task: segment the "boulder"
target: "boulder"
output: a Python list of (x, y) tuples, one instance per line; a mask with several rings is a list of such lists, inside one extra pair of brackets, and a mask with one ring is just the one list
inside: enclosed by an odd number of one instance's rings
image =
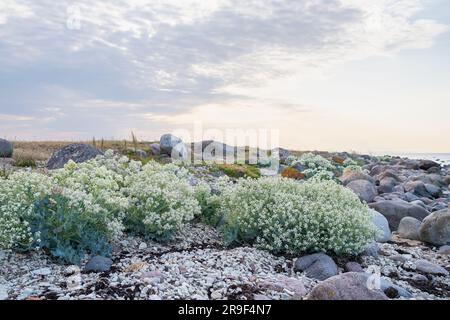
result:
[(437, 211), (431, 214), (423, 220), (419, 231), (420, 239), (425, 242), (438, 246), (445, 245), (450, 243), (450, 209), (445, 209), (440, 211)]
[(347, 262), (344, 267), (345, 271), (348, 272), (364, 272), (364, 270), (360, 264), (356, 262)]
[(436, 199), (441, 197), (442, 196), (442, 192), (441, 189), (433, 184), (425, 184), (425, 188), (428, 193), (431, 197)]
[(450, 255), (450, 245), (443, 245), (445, 246), (441, 246), (438, 251), (438, 254), (445, 255)]
[(419, 220), (422, 220), (429, 215), (429, 212), (425, 209), (421, 207), (407, 202), (399, 199), (395, 200), (386, 200), (373, 203), (369, 204), (369, 206), (385, 216), (389, 223), (390, 228), (394, 231), (398, 229), (399, 224), (402, 218), (407, 217), (413, 217)]
[(344, 173), (343, 175), (340, 179), (345, 186), (349, 184), (351, 182), (357, 180), (365, 180), (373, 184), (375, 184), (375, 179), (368, 175), (362, 172), (358, 171), (352, 171), (354, 170)]
[(13, 147), (12, 143), (4, 139), (1, 139), (0, 137), (0, 158), (11, 158), (13, 154)]
[(440, 276), (448, 276), (449, 272), (444, 268), (429, 261), (422, 259), (414, 262), (415, 266), (416, 266), (416, 270), (420, 271), (424, 273)]
[(424, 183), (420, 181), (410, 181), (406, 183), (405, 182), (404, 188), (405, 186), (405, 191), (410, 192), (420, 197), (431, 197), (430, 193), (427, 190)]
[(391, 177), (386, 177), (382, 179), (381, 179), (379, 183), (378, 192), (381, 194), (386, 193), (390, 193), (394, 192), (394, 189), (397, 183), (397, 180)]
[(95, 256), (88, 261), (84, 268), (85, 273), (86, 272), (105, 272), (109, 271), (113, 263), (114, 262), (110, 259), (102, 256)]
[(172, 134), (165, 134), (161, 136), (160, 141), (160, 153), (165, 155), (172, 156), (172, 151), (174, 147), (180, 144), (183, 144), (183, 141), (179, 138), (175, 136)]
[(381, 234), (377, 236), (376, 241), (380, 243), (382, 243), (390, 241), (392, 237), (391, 236), (391, 229), (390, 231), (388, 220), (380, 213), (374, 210), (371, 210), (373, 215), (373, 222), (376, 227), (382, 232)]
[(372, 202), (374, 199), (378, 194), (376, 187), (370, 182), (366, 180), (354, 180), (347, 184), (347, 188), (351, 189), (359, 198), (362, 201), (364, 201), (368, 203)]
[(309, 255), (298, 258), (295, 263), (294, 270), (297, 272), (305, 272), (307, 277), (316, 279), (320, 280), (324, 280), (338, 274), (338, 270), (337, 266), (331, 257), (323, 253), (318, 253)]
[(94, 158), (104, 153), (90, 145), (84, 144), (71, 144), (56, 151), (49, 160), (46, 167), (51, 170), (63, 168), (65, 164), (71, 160), (77, 163), (82, 163)]
[(161, 151), (160, 146), (158, 143), (157, 143), (150, 144), (150, 150), (153, 155), (160, 155)]
[(412, 217), (405, 217), (400, 221), (399, 225), (398, 230), (397, 230), (400, 237), (407, 239), (414, 240), (420, 240), (419, 231), (422, 222)]
[(434, 161), (428, 160), (423, 160), (419, 161), (419, 168), (423, 170), (429, 170), (431, 168), (435, 167), (439, 168), (441, 167), (440, 164)]
[(309, 300), (388, 300), (388, 297), (380, 290), (371, 290), (367, 284), (368, 275), (364, 273), (350, 272), (332, 277), (316, 285), (311, 292), (308, 297)]

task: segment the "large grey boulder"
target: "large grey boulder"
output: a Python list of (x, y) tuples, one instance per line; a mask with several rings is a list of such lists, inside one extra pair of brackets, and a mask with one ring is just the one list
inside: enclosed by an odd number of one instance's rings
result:
[(413, 217), (419, 220), (422, 220), (429, 215), (429, 212), (421, 206), (415, 205), (399, 199), (394, 200), (385, 200), (369, 204), (369, 206), (385, 216), (389, 223), (389, 225), (392, 231), (397, 230), (401, 219), (408, 216)]
[(374, 210), (371, 210), (371, 211), (373, 215), (373, 222), (375, 226), (379, 229), (381, 233), (377, 236), (376, 241), (380, 243), (384, 243), (390, 241), (392, 237), (391, 232), (388, 221), (382, 214)]
[(160, 141), (160, 150), (161, 154), (165, 154), (166, 155), (171, 156), (173, 148), (180, 144), (183, 144), (183, 141), (179, 138), (175, 136), (172, 134), (165, 134), (161, 136)]
[(12, 143), (4, 139), (1, 139), (0, 137), (0, 158), (8, 158), (12, 157), (13, 153), (13, 147)]
[(405, 217), (400, 221), (399, 225), (398, 230), (397, 230), (400, 237), (407, 239), (414, 240), (420, 240), (419, 231), (422, 222), (412, 217)]
[(381, 290), (371, 289), (368, 283), (368, 275), (364, 273), (350, 272), (332, 277), (318, 284), (311, 292), (308, 297), (309, 300), (388, 300), (388, 298)]
[(416, 195), (420, 197), (427, 197), (427, 198), (431, 197), (431, 196), (427, 189), (425, 185), (422, 181), (410, 181), (406, 183), (405, 182), (404, 187), (406, 192), (411, 192)]
[(328, 278), (338, 274), (338, 270), (337, 266), (331, 257), (323, 253), (315, 253), (317, 254), (308, 255), (297, 259), (295, 263), (294, 269), (297, 273), (298, 271), (305, 272), (307, 277), (316, 279), (320, 280), (324, 280)]
[(55, 152), (47, 163), (47, 168), (51, 170), (63, 168), (65, 164), (71, 160), (77, 163), (82, 163), (94, 158), (104, 153), (90, 145), (84, 144), (72, 144), (62, 148)]
[(419, 163), (419, 168), (423, 170), (429, 170), (429, 169), (434, 167), (439, 168), (441, 167), (439, 163), (429, 160), (421, 160)]
[(378, 192), (381, 194), (394, 192), (394, 189), (397, 184), (397, 182), (394, 178), (390, 177), (386, 177), (381, 180), (380, 181), (378, 189)]
[(376, 187), (370, 182), (366, 180), (354, 180), (347, 184), (347, 188), (351, 189), (359, 198), (362, 201), (364, 201), (368, 203), (372, 202), (374, 199), (378, 194)]
[(420, 239), (425, 242), (438, 246), (445, 245), (450, 243), (450, 209), (445, 209), (440, 211), (437, 211), (431, 214), (423, 220), (419, 231)]
[(344, 173), (344, 174), (340, 179), (344, 186), (347, 186), (350, 182), (358, 180), (365, 180), (373, 184), (375, 184), (375, 179), (368, 175), (362, 172), (358, 171), (351, 171)]

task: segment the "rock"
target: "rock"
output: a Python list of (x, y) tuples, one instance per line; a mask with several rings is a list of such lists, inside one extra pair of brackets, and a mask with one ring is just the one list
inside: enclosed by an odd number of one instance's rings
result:
[(434, 212), (424, 219), (422, 223), (419, 231), (420, 239), (423, 241), (437, 246), (449, 244), (450, 242), (450, 209), (445, 209), (443, 210)]
[(113, 263), (114, 262), (110, 259), (102, 256), (95, 256), (88, 261), (84, 268), (85, 273), (86, 272), (104, 272), (109, 271)]
[(396, 171), (392, 169), (387, 169), (377, 175), (377, 180), (381, 181), (387, 178), (391, 178), (396, 182), (402, 181), (401, 180)]
[(450, 185), (450, 175), (448, 175), (444, 177), (443, 180), (445, 185), (448, 186)]
[(46, 276), (51, 275), (52, 273), (51, 269), (47, 267), (43, 268), (41, 268), (33, 271), (31, 272), (33, 275)]
[(421, 199), (420, 198), (414, 194), (410, 192), (406, 192), (404, 196), (404, 200), (408, 202), (412, 202), (416, 201)]
[(302, 280), (282, 275), (279, 275), (274, 278), (270, 278), (261, 280), (258, 284), (259, 288), (272, 290), (281, 292), (287, 290), (294, 294), (293, 299), (300, 299), (305, 296), (307, 292), (304, 285)]
[(1, 139), (0, 137), (0, 158), (11, 158), (13, 154), (13, 147), (12, 143), (4, 139)]
[(258, 294), (254, 294), (253, 299), (257, 301), (260, 301), (271, 300), (270, 297), (266, 296), (267, 295)]
[(158, 143), (152, 143), (154, 144), (150, 144), (150, 150), (153, 156), (154, 155), (160, 155), (161, 151), (160, 146)]
[(145, 242), (141, 242), (143, 243), (140, 243), (139, 248), (139, 250), (143, 250), (147, 249), (147, 244)]
[(344, 174), (340, 179), (345, 187), (347, 185), (351, 182), (357, 180), (365, 180), (373, 184), (375, 184), (375, 179), (364, 173), (359, 171), (351, 171), (344, 173)]
[(416, 261), (415, 260), (416, 270), (429, 274), (436, 275), (447, 276), (450, 274), (447, 270), (440, 266), (430, 262), (426, 260), (421, 259)]
[(440, 168), (441, 167), (439, 163), (429, 160), (421, 160), (419, 163), (419, 168), (426, 171), (427, 170), (434, 167)]
[(397, 183), (397, 182), (394, 178), (390, 177), (385, 177), (387, 178), (383, 178), (380, 182), (380, 184), (378, 188), (378, 192), (381, 194), (386, 193), (390, 193), (394, 192), (394, 189)]
[(348, 272), (364, 272), (364, 271), (360, 264), (356, 262), (347, 262), (344, 267), (345, 271)]
[(413, 240), (420, 240), (419, 231), (422, 222), (412, 217), (404, 217), (400, 222), (399, 224), (398, 233), (400, 237)]
[(308, 297), (309, 300), (388, 300), (387, 296), (379, 290), (371, 290), (367, 284), (368, 276), (363, 273), (349, 272), (340, 275), (334, 276), (318, 284), (311, 292)]
[(347, 188), (351, 189), (360, 199), (360, 200), (364, 201), (368, 203), (372, 202), (374, 199), (378, 194), (377, 190), (374, 185), (370, 182), (366, 180), (356, 180), (352, 181), (347, 184)]
[(221, 292), (217, 291), (213, 291), (211, 294), (211, 299), (213, 300), (217, 300), (222, 299), (222, 295)]
[(362, 253), (363, 256), (367, 256), (375, 258), (378, 258), (379, 256), (379, 247), (377, 242), (373, 242), (366, 247)]
[(277, 148), (272, 150), (272, 155), (277, 156), (277, 154), (279, 158), (279, 162), (282, 164), (286, 164), (286, 161), (287, 159), (291, 154), (289, 150), (281, 148)]
[[(383, 278), (381, 278), (380, 281), (380, 290), (384, 292), (386, 294), (393, 289), (396, 291), (397, 295), (396, 297), (401, 297), (410, 298), (412, 297), (412, 294), (407, 290), (399, 286), (394, 284), (387, 280)], [(396, 298), (395, 297), (391, 297), (394, 298)]]
[(160, 152), (161, 154), (165, 154), (169, 156), (172, 156), (172, 152), (174, 147), (180, 144), (183, 144), (183, 141), (179, 138), (171, 134), (164, 134), (160, 139)]
[(140, 158), (145, 158), (149, 155), (146, 154), (148, 153), (143, 150), (139, 149), (138, 148), (135, 152), (136, 156), (138, 156)]
[(8, 299), (9, 295), (8, 296), (8, 291), (6, 285), (4, 285), (0, 283), (0, 301)]
[(71, 144), (55, 152), (52, 156), (48, 162), (46, 167), (51, 170), (56, 169), (63, 168), (66, 163), (71, 160), (77, 163), (82, 163), (94, 158), (98, 156), (103, 154), (101, 151), (89, 145), (83, 144)]
[(432, 184), (425, 184), (425, 188), (428, 193), (429, 193), (431, 197), (436, 199), (441, 197), (442, 196), (442, 192), (440, 188)]
[(397, 200), (386, 200), (373, 203), (369, 204), (369, 206), (385, 216), (389, 223), (391, 230), (397, 230), (401, 219), (408, 216), (413, 217), (419, 220), (422, 220), (429, 215), (429, 212), (425, 209), (421, 207), (407, 202), (399, 199)]
[(439, 248), (438, 253), (444, 255), (450, 255), (450, 246), (448, 245), (444, 245)]
[(296, 260), (294, 269), (297, 273), (298, 271), (305, 272), (307, 277), (312, 278), (319, 280), (324, 280), (330, 277), (334, 276), (338, 274), (338, 270), (337, 266), (331, 257), (323, 253), (317, 253), (315, 254), (309, 255), (301, 257)]
[(382, 243), (387, 242), (391, 240), (391, 229), (390, 231), (388, 220), (380, 213), (374, 210), (371, 210), (373, 215), (373, 222), (376, 227), (382, 231), (381, 235), (377, 236), (376, 241)]
[(188, 149), (185, 144), (182, 143), (177, 145), (172, 149), (172, 156), (170, 156), (174, 159), (184, 160), (188, 159), (189, 155), (189, 153)]
[(405, 191), (410, 192), (420, 197), (427, 197), (425, 198), (431, 197), (430, 193), (427, 190), (424, 183), (420, 181), (410, 181), (406, 183), (405, 182), (404, 188), (405, 186)]

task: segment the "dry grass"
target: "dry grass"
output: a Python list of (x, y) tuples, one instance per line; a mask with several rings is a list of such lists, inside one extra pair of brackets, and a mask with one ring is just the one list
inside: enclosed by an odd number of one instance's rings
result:
[(46, 161), (51, 157), (53, 153), (65, 146), (75, 143), (83, 143), (93, 145), (97, 148), (103, 151), (110, 149), (126, 154), (131, 150), (140, 149), (148, 152), (151, 142), (138, 141), (135, 137), (133, 141), (122, 140), (124, 141), (110, 140), (95, 140), (87, 142), (85, 141), (76, 142), (68, 141), (17, 141), (13, 142), (14, 146), (14, 151), (13, 158), (17, 161), (24, 163), (39, 162)]

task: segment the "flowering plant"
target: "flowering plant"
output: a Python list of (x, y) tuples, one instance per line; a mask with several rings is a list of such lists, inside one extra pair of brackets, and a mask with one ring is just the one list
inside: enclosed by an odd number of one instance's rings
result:
[(352, 192), (331, 181), (309, 181), (300, 183), (289, 179), (262, 178), (258, 180), (241, 180), (234, 186), (229, 186), (223, 189), (222, 194), (221, 210), (224, 216), (225, 224), (222, 228), (227, 243), (249, 243), (254, 244), (258, 247), (278, 253), (298, 254), (304, 252), (327, 251), (337, 253), (353, 254), (361, 252), (365, 246), (374, 240), (377, 233), (376, 229), (372, 222), (372, 216), (368, 207), (360, 202)]

